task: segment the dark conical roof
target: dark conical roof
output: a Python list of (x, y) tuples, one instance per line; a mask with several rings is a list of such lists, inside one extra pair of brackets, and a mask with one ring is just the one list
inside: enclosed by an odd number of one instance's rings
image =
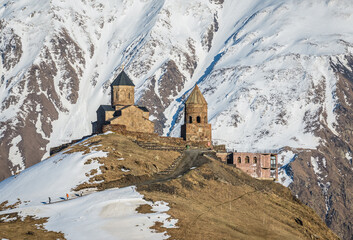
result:
[(122, 85), (129, 86), (135, 86), (131, 80), (128, 76), (124, 71), (124, 69), (116, 78), (111, 85), (112, 86), (118, 86)]
[(207, 103), (203, 95), (197, 85), (196, 84), (192, 92), (189, 96), (187, 100), (186, 99), (186, 104), (207, 104)]

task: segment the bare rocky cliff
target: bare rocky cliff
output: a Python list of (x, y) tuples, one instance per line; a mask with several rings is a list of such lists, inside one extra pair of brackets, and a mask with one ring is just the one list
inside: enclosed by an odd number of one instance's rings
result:
[(352, 70), (353, 63), (351, 55), (342, 57), (349, 64), (343, 65), (339, 59), (332, 59), (331, 66), (335, 72), (338, 79), (336, 94), (337, 94), (338, 100), (335, 110), (337, 117), (337, 124), (333, 131), (328, 128), (316, 127), (315, 132), (322, 140), (320, 145), (316, 150), (310, 149), (284, 149), (294, 153), (294, 157), (290, 163), (282, 170), (287, 172), (292, 177), (293, 181), (289, 187), (302, 201), (313, 208), (327, 224), (333, 230), (344, 239), (352, 239), (353, 234), (352, 225), (353, 219), (351, 214), (352, 210), (353, 190), (351, 183), (353, 181), (352, 154), (353, 145), (352, 124), (353, 85)]

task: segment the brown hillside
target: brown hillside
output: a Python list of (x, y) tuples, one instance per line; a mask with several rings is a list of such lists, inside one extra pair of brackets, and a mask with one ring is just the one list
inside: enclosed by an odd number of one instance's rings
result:
[[(313, 210), (301, 203), (291, 194), (290, 190), (275, 182), (255, 180), (234, 167), (223, 164), (217, 160), (212, 152), (200, 150), (188, 150), (181, 153), (176, 151), (168, 150), (168, 145), (162, 142), (155, 142), (154, 147), (158, 149), (158, 143), (165, 150), (151, 150), (141, 147), (131, 138), (115, 134), (94, 136), (68, 148), (66, 153), (81, 151), (102, 150), (108, 152), (108, 157), (98, 159), (103, 165), (101, 166), (102, 174), (92, 177), (88, 183), (77, 186), (76, 190), (95, 187), (101, 190), (132, 185), (136, 185), (138, 191), (144, 195), (146, 199), (156, 202), (161, 200), (169, 203), (170, 209), (168, 213), (173, 218), (178, 219), (177, 228), (171, 229), (164, 228), (157, 222), (153, 228), (162, 232), (166, 231), (171, 237), (170, 239), (332, 239), (339, 239), (322, 221)], [(35, 230), (35, 226), (29, 218), (23, 222), (17, 221), (0, 225), (0, 229), (10, 229), (14, 232), (21, 225), (27, 225), (26, 232), (35, 232), (35, 236), (29, 236), (28, 239), (35, 239), (49, 233), (42, 229)], [(143, 205), (136, 209), (140, 214), (151, 212), (151, 207)], [(53, 233), (55, 237), (60, 238), (60, 233)], [(10, 239), (24, 239), (15, 237)], [(174, 145), (169, 149), (175, 149)]]
[[(145, 198), (154, 201), (162, 200), (168, 202), (171, 208), (168, 213), (174, 218), (179, 220), (177, 229), (164, 229), (157, 222), (155, 229), (168, 232), (172, 239), (339, 239), (322, 221), (312, 209), (303, 204), (291, 194), (290, 190), (279, 184), (269, 181), (262, 181), (252, 178), (235, 168), (224, 164), (212, 157), (212, 153), (199, 150), (193, 150), (185, 151), (178, 159), (179, 153), (171, 151), (160, 151), (143, 149), (126, 137), (114, 134), (96, 136), (88, 141), (99, 142), (98, 149), (111, 152), (107, 158), (99, 160), (104, 164), (102, 175), (96, 176), (94, 180), (104, 179), (104, 183), (92, 185), (101, 190), (113, 187), (121, 187), (131, 185), (138, 185), (138, 191), (145, 195)], [(127, 173), (115, 170), (120, 168), (122, 163), (124, 167), (131, 170)], [(176, 164), (163, 174), (156, 174), (166, 169), (177, 159)], [(86, 143), (73, 147), (72, 151), (78, 150)], [(86, 184), (78, 187), (80, 189), (90, 186)], [(125, 158), (121, 163), (115, 159)]]
[(179, 219), (179, 229), (168, 229), (168, 233), (175, 239), (339, 239), (327, 227), (312, 209), (300, 203), (296, 198), (292, 196), (290, 191), (279, 184), (253, 179), (236, 169), (212, 160), (178, 178), (171, 181), (140, 186), (138, 189), (146, 198), (154, 201), (163, 200), (169, 203), (171, 207), (169, 214), (174, 218)]

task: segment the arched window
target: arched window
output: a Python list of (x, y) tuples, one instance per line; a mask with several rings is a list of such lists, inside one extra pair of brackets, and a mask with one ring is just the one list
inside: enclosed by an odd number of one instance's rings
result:
[(128, 94), (128, 99), (132, 98), (131, 97), (131, 94), (129, 92)]
[(192, 123), (192, 116), (189, 116), (189, 123)]
[(257, 157), (253, 157), (255, 158), (253, 159), (255, 164), (257, 164)]
[(249, 156), (246, 156), (245, 159), (245, 163), (249, 163), (250, 161), (250, 160)]
[(276, 168), (277, 163), (276, 156), (275, 155), (271, 155), (271, 168), (274, 169)]
[(238, 157), (238, 163), (241, 163), (241, 157)]
[(197, 123), (201, 123), (201, 117), (199, 116), (197, 116)]
[(123, 90), (121, 91), (120, 92), (120, 96), (121, 98), (119, 99), (124, 100), (125, 100), (125, 91)]

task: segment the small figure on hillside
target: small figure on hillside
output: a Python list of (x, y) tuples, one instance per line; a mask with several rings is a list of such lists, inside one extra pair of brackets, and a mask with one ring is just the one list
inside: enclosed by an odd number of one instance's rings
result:
[(80, 195), (82, 198), (82, 192), (81, 190)]
[(68, 201), (69, 198), (69, 194), (67, 192), (66, 197)]
[(51, 198), (49, 196), (48, 198), (49, 202), (48, 200), (49, 204), (51, 204)]

